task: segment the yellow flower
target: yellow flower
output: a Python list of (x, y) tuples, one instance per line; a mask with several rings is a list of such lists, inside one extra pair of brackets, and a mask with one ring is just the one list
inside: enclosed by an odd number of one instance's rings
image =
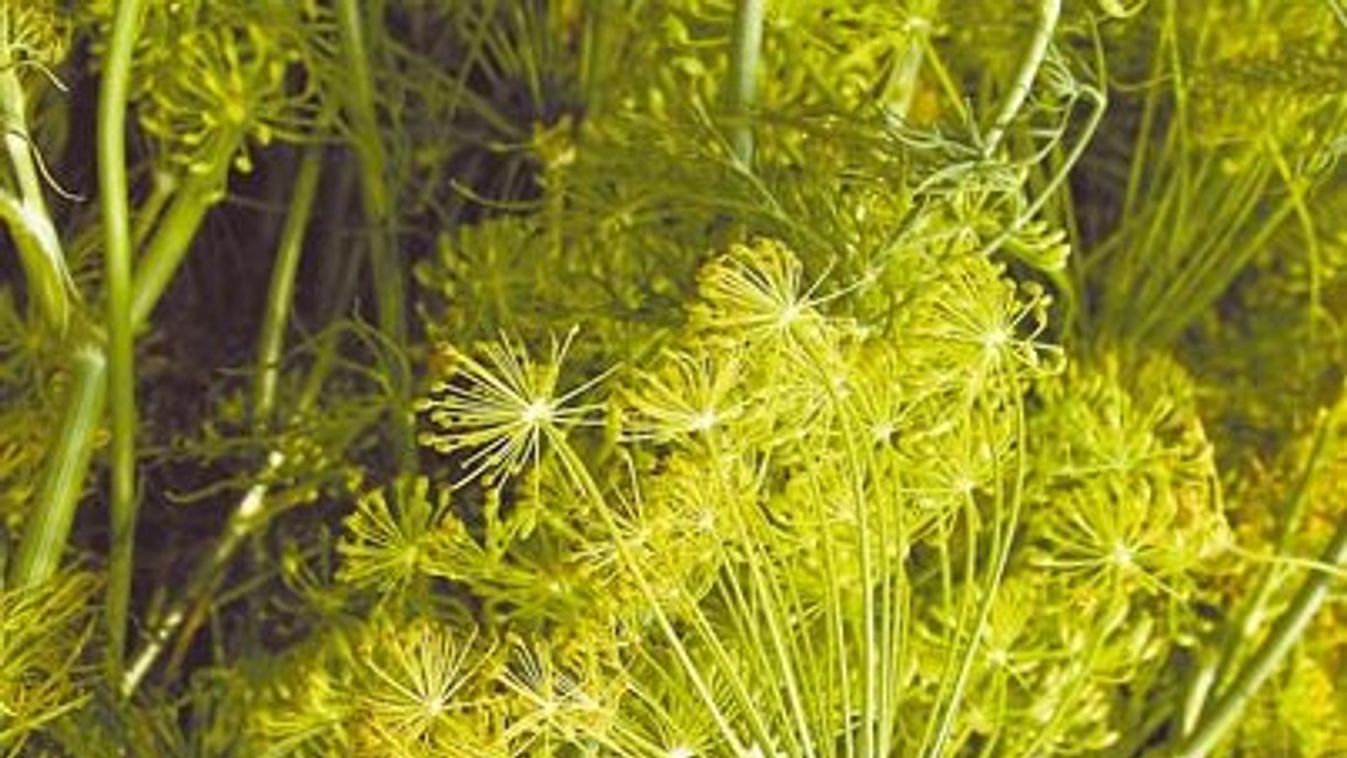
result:
[(492, 658), (492, 648), (477, 644), (475, 628), (463, 636), (447, 625), (422, 619), (403, 628), (387, 627), (374, 639), (363, 664), (359, 705), (377, 742), (389, 748), (451, 744), (482, 704), (477, 687), (481, 670)]
[(629, 437), (636, 439), (652, 439), (658, 442), (685, 440), (708, 433), (739, 417), (743, 411), (743, 401), (732, 397), (740, 391), (745, 367), (742, 358), (736, 351), (713, 356), (709, 351), (695, 353), (669, 352), (658, 371), (643, 372), (640, 390), (627, 394), (627, 403), (631, 411), (626, 430)]
[(577, 404), (577, 398), (605, 378), (606, 373), (595, 376), (568, 390), (562, 390), (559, 383), (560, 367), (577, 332), (573, 328), (562, 342), (553, 341), (550, 355), (544, 363), (533, 360), (521, 346), (505, 337), (482, 348), (482, 361), (452, 347), (445, 348), (451, 363), (449, 377), (437, 385), (419, 407), (438, 430), (421, 434), (420, 442), (443, 453), (465, 453), (459, 463), (464, 471), (460, 482), (481, 478), (489, 485), (518, 472), (527, 464), (536, 465), (541, 458), (544, 438), (559, 437), (575, 426), (594, 424), (598, 406)]
[(382, 489), (360, 496), (354, 512), (345, 519), (345, 535), (337, 547), (343, 561), (339, 579), (358, 587), (374, 587), (385, 593), (401, 590), (428, 570), (431, 548), (438, 542), (450, 539), (451, 528), (445, 523), (449, 515), (447, 492), (430, 494), (428, 479), (398, 480), (390, 496)]
[(808, 341), (826, 320), (817, 308), (829, 299), (816, 294), (822, 279), (806, 288), (802, 264), (795, 254), (777, 241), (763, 239), (748, 245), (736, 245), (726, 254), (708, 263), (698, 274), (699, 293), (703, 302), (693, 308), (692, 321), (695, 326), (706, 331), (754, 340)]

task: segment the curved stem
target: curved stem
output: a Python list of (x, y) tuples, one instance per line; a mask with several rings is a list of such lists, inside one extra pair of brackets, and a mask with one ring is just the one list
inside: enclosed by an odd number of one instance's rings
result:
[[(91, 335), (74, 343), (71, 354), (74, 365), (74, 380), (60, 431), (45, 466), (36, 502), (40, 504), (28, 522), (10, 578), (15, 586), (32, 586), (50, 577), (56, 570), (70, 532), (91, 459), (92, 451), (106, 401), (107, 360), (101, 335)], [(153, 238), (132, 284), (130, 315), (132, 334), (146, 320), (190, 245), (205, 214), (220, 195), (233, 144), (222, 146), (216, 170), (187, 181)]]
[(0, 189), (0, 219), (7, 228), (24, 271), (30, 300), (43, 317), (59, 331), (64, 331), (70, 319), (70, 294), (72, 289), (61, 246), (51, 221), (45, 214), (26, 201), (16, 198), (4, 189)]
[(1040, 22), (1036, 28), (1028, 50), (1006, 97), (988, 134), (983, 155), (991, 156), (997, 149), (1004, 138), (1007, 130), (1018, 114), (1031, 91), (1035, 79), (1044, 61), (1061, 13), (1061, 0), (1040, 0)]
[(71, 311), (70, 298), (74, 290), (61, 245), (45, 201), (40, 175), (33, 153), (34, 147), (27, 135), (27, 99), (16, 69), (15, 51), (10, 48), (8, 11), (2, 11), (0, 21), (0, 126), (4, 129), (2, 139), (12, 168), (18, 196), (14, 198), (6, 194), (3, 219), (10, 230), (22, 259), (30, 289), (44, 317), (62, 333), (68, 325)]
[(193, 175), (184, 183), (162, 218), (138, 263), (132, 296), (131, 315), (134, 330), (146, 321), (166, 289), (188, 250), (207, 213), (220, 200), (227, 177), (229, 159), (234, 143), (230, 140), (229, 149), (222, 149), (215, 165), (203, 174)]

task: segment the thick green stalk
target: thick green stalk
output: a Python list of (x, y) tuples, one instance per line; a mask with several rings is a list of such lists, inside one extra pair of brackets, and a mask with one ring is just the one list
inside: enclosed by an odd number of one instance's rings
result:
[(746, 168), (752, 165), (754, 150), (754, 138), (751, 122), (751, 113), (757, 101), (756, 78), (762, 44), (765, 9), (765, 0), (738, 0), (736, 7), (731, 45), (731, 53), (727, 100), (729, 114), (734, 121), (730, 129), (730, 142), (736, 159)]
[(227, 178), (230, 151), (222, 150), (213, 167), (202, 174), (195, 174), (185, 181), (166, 211), (138, 262), (132, 298), (131, 312), (133, 327), (137, 328), (146, 321), (176, 272), (207, 213), (221, 199)]
[[(1267, 678), (1273, 674), (1289, 651), (1299, 640), (1310, 622), (1328, 597), (1334, 577), (1329, 571), (1312, 569), (1313, 573), (1305, 581), (1287, 609), (1271, 630), (1267, 639), (1233, 681), (1226, 693), (1219, 698), (1190, 735), (1174, 751), (1173, 758), (1202, 758), (1210, 753), (1236, 722), (1247, 704)], [(1347, 563), (1347, 519), (1343, 519), (1319, 561), (1325, 567), (1339, 567)]]
[(11, 584), (15, 587), (29, 587), (43, 582), (55, 573), (73, 523), (76, 507), (82, 492), (104, 406), (106, 387), (106, 361), (101, 348), (92, 342), (84, 342), (73, 351), (74, 370), (67, 407), (35, 500), (38, 505), (30, 514), (11, 575)]
[[(359, 0), (338, 0), (337, 11), (342, 51), (349, 75), (344, 79), (348, 96), (346, 107), (350, 119), (354, 146), (361, 166), (363, 211), (371, 232), (368, 236), (372, 275), (380, 330), (393, 347), (404, 352), (407, 344), (406, 301), (403, 263), (392, 233), (392, 209), (387, 186), (387, 162), (378, 125), (373, 79), (369, 65), (365, 31), (367, 27)], [(392, 415), (394, 454), (399, 469), (405, 472), (415, 469), (415, 447), (410, 406), (410, 377), (398, 375), (391, 378), (398, 401)]]
[(136, 437), (135, 361), (131, 303), (132, 266), (125, 136), (125, 125), (132, 54), (143, 13), (144, 0), (122, 0), (118, 3), (102, 78), (98, 108), (98, 168), (105, 249), (104, 254), (107, 301), (106, 321), (108, 334), (109, 396), (111, 400), (111, 517), (109, 575), (107, 591), (108, 667), (114, 677), (121, 673), (131, 592), (136, 514), (135, 475)]
[(0, 219), (8, 229), (23, 268), (30, 300), (40, 316), (62, 333), (68, 324), (71, 310), (69, 276), (64, 263), (64, 255), (54, 228), (47, 216), (25, 201), (14, 197), (7, 191), (0, 189)]
[(317, 192), (323, 153), (322, 147), (310, 147), (305, 151), (290, 199), (290, 203), (278, 246), (258, 348), (256, 380), (254, 390), (253, 417), (255, 426), (264, 428), (269, 425), (274, 407), (285, 330), (291, 313), (296, 275)]
[[(105, 393), (106, 365), (100, 349), (92, 342), (79, 341), (73, 351), (73, 379), (67, 409), (37, 492), (36, 506), (25, 527), (25, 534), (9, 572), (13, 587), (27, 587), (44, 581), (55, 571), (69, 531), (92, 452), (94, 435), (100, 421)], [(32, 296), (46, 320), (63, 333), (70, 322), (72, 290), (62, 248), (46, 206), (39, 174), (27, 133), (26, 100), (10, 44), (9, 12), (0, 13), (0, 115), (5, 123), (4, 145), (12, 168), (17, 197), (0, 189), (0, 217), (4, 220), (20, 254)]]

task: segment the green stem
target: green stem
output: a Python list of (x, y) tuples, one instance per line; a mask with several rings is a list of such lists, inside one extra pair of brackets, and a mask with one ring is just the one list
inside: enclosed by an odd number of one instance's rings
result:
[(735, 159), (745, 167), (752, 166), (754, 151), (754, 137), (749, 116), (757, 102), (756, 78), (762, 44), (766, 0), (739, 0), (736, 5), (733, 30), (727, 100), (730, 117), (734, 120), (730, 129), (730, 140)]
[(1004, 138), (1007, 130), (1018, 114), (1031, 91), (1035, 79), (1044, 61), (1061, 13), (1061, 0), (1041, 0), (1040, 5), (1041, 18), (1026, 54), (1008, 93), (988, 134), (984, 154), (990, 156), (995, 152)]
[(357, 172), (350, 161), (343, 160), (336, 163), (336, 176), (324, 182), (327, 195), (320, 214), (330, 221), (321, 226), (320, 239), (315, 244), (315, 258), (319, 267), (316, 277), (318, 292), (322, 293), (317, 323), (328, 325), (348, 314), (350, 305), (353, 301), (361, 267), (359, 256), (351, 242), (351, 233), (346, 221), (349, 217), (349, 209), (356, 190)]
[[(1134, 217), (1141, 191), (1148, 177), (1146, 169), (1152, 165), (1148, 161), (1152, 147), (1154, 129), (1164, 90), (1155, 83), (1147, 87), (1136, 132), (1137, 136), (1133, 146), (1121, 217), (1125, 219)], [(1149, 78), (1151, 82), (1162, 82), (1163, 71), (1168, 59), (1164, 54), (1154, 55)], [(1170, 42), (1171, 26), (1165, 25), (1161, 29), (1156, 46), (1162, 49)]]
[[(1262, 572), (1247, 607), (1227, 625), (1219, 638), (1219, 653), (1209, 665), (1200, 669), (1189, 690), (1184, 735), (1192, 731), (1212, 688), (1220, 689), (1228, 683), (1243, 643), (1255, 635), (1261, 627), (1272, 599), (1282, 584), (1278, 566), (1270, 563)], [(1275, 555), (1284, 555), (1308, 505), (1310, 490), (1325, 456), (1331, 431), (1335, 425), (1333, 414), (1325, 412), (1318, 420), (1307, 461), (1280, 511), (1283, 515), (1275, 542)]]
[[(94, 441), (104, 409), (107, 361), (101, 336), (91, 336), (75, 343), (72, 349), (75, 377), (62, 426), (45, 468), (36, 508), (27, 526), (11, 577), (16, 586), (30, 586), (44, 581), (54, 573), (73, 524), (76, 509), (89, 468)], [(134, 333), (147, 318), (185, 254), (207, 210), (219, 199), (234, 144), (222, 147), (214, 170), (186, 182), (151, 241), (133, 283), (130, 330)]]
[[(126, 669), (120, 685), (122, 696), (128, 697), (133, 694), (172, 638), (185, 624), (203, 598), (207, 597), (238, 550), (266, 519), (270, 484), (287, 460), (280, 450), (271, 450), (263, 471), (239, 501), (231, 514), (224, 530), (205, 560), (195, 568), (183, 590), (148, 633), (145, 642)], [(275, 395), (286, 326), (292, 306), (295, 276), (318, 189), (323, 153), (322, 147), (310, 147), (304, 154), (279, 243), (259, 344), (258, 375), (254, 398), (254, 423), (264, 429), (270, 427), (275, 406)], [(337, 339), (333, 336), (322, 338), (319, 353), (297, 405), (301, 412), (311, 408), (335, 359)]]
[(72, 290), (60, 243), (50, 219), (27, 202), (16, 198), (7, 191), (0, 188), (0, 219), (8, 229), (24, 271), (30, 300), (38, 312), (60, 332), (64, 331), (70, 319), (70, 294)]
[(125, 137), (125, 124), (132, 54), (144, 7), (144, 0), (122, 0), (117, 5), (101, 86), (98, 108), (98, 169), (105, 243), (105, 271), (107, 294), (109, 393), (111, 400), (111, 527), (108, 589), (107, 593), (108, 665), (113, 677), (119, 675), (123, 660), (132, 583), (136, 509), (135, 489), (136, 433), (135, 362), (131, 302), (132, 267)]
[(1, 216), (10, 230), (20, 254), (32, 296), (44, 317), (62, 333), (69, 324), (71, 295), (74, 290), (61, 245), (47, 207), (31, 143), (27, 135), (26, 96), (17, 74), (13, 51), (9, 47), (8, 10), (0, 24), (0, 128), (4, 129), (3, 140), (12, 167), (18, 194), (17, 199), (5, 192)]
[(207, 213), (222, 198), (222, 190), (227, 180), (230, 150), (220, 150), (224, 157), (218, 157), (213, 167), (202, 174), (196, 174), (187, 179), (165, 213), (139, 261), (134, 282), (131, 310), (133, 329), (145, 323), (176, 272)]
[[(187, 622), (192, 611), (212, 590), (224, 570), (248, 537), (264, 524), (269, 514), (266, 507), (271, 488), (268, 483), (276, 477), (287, 460), (281, 450), (272, 450), (268, 456), (265, 467), (239, 501), (229, 518), (224, 531), (204, 562), (195, 568), (185, 588), (147, 634), (145, 643), (127, 667), (121, 682), (121, 692), (124, 698), (132, 695), (175, 633)], [(298, 412), (303, 413), (311, 410), (335, 363), (339, 340), (336, 332), (321, 338), (318, 355), (296, 405)]]
[(8, 61), (9, 56), (7, 52), (0, 57), (8, 63), (0, 77), (0, 98), (4, 105), (5, 146), (14, 169), (19, 191), (24, 200), (47, 214), (39, 173), (32, 155), (32, 145), (26, 137), (26, 99), (12, 62)]
[(77, 504), (82, 492), (104, 406), (107, 368), (103, 352), (95, 343), (87, 342), (74, 349), (74, 375), (65, 415), (35, 500), (41, 506), (34, 509), (27, 523), (11, 576), (11, 585), (17, 588), (34, 586), (50, 578), (55, 572), (72, 525)]
[[(1191, 735), (1174, 750), (1173, 758), (1201, 758), (1209, 754), (1235, 723), (1250, 699), (1277, 668), (1291, 648), (1299, 641), (1309, 623), (1327, 598), (1334, 578), (1330, 571), (1314, 570), (1301, 587), (1288, 609), (1273, 627), (1267, 639), (1235, 679), (1225, 694), (1219, 698)], [(1320, 563), (1330, 568), (1347, 564), (1347, 519), (1343, 519), (1320, 559)]]
[[(746, 755), (747, 751), (729, 717), (719, 705), (715, 691), (700, 671), (678, 630), (664, 610), (664, 604), (649, 583), (636, 557), (632, 555), (631, 550), (597, 483), (579, 457), (566, 441), (563, 433), (550, 425), (543, 429), (557, 452), (564, 472), (582, 496), (589, 500), (612, 539), (618, 560), (629, 572), (657, 625), (665, 637), (676, 659), (689, 679), (698, 697), (706, 707), (720, 737), (728, 743), (734, 755)], [(734, 682), (738, 678), (732, 669), (725, 669), (730, 681)], [(757, 714), (749, 707), (744, 717), (752, 721)], [(712, 643), (714, 636), (708, 636), (707, 641)], [(693, 621), (701, 615), (693, 613)]]
[(264, 471), (247, 491), (230, 517), (224, 532), (218, 540), (205, 561), (197, 565), (188, 580), (185, 588), (146, 636), (146, 642), (132, 658), (121, 679), (120, 690), (122, 696), (128, 698), (133, 694), (177, 630), (182, 627), (197, 602), (210, 592), (222, 570), (227, 566), (247, 537), (252, 534), (266, 516), (266, 500), (271, 491), (268, 483), (286, 462), (285, 455), (274, 450), (269, 457)]
[[(936, 758), (942, 755), (954, 729), (954, 718), (960, 708), (970, 677), (973, 663), (988, 625), (992, 606), (1005, 577), (1012, 548), (1022, 513), (1028, 470), (1028, 436), (1024, 402), (1017, 379), (1012, 375), (1002, 375), (1002, 380), (1008, 382), (1015, 415), (1015, 466), (1008, 506), (1003, 516), (1002, 511), (1007, 494), (1002, 490), (1000, 463), (995, 463), (996, 510), (991, 521), (993, 530), (988, 583), (980, 601), (973, 629), (950, 696), (946, 703), (934, 747), (924, 755)], [(1004, 520), (1005, 526), (1003, 531), (996, 529)], [(989, 430), (994, 428), (989, 418), (987, 424)]]
[[(368, 61), (364, 18), (359, 0), (338, 0), (337, 13), (343, 55), (349, 75), (345, 80), (349, 97), (346, 103), (353, 134), (353, 143), (361, 166), (363, 211), (372, 231), (369, 237), (372, 275), (380, 330), (397, 350), (405, 352), (407, 343), (406, 300), (401, 256), (392, 234), (392, 215), (387, 183), (387, 165), (376, 113), (373, 79)], [(391, 379), (398, 401), (392, 416), (395, 459), (400, 470), (407, 472), (415, 470), (415, 450), (413, 422), (410, 412), (410, 377), (397, 373)]]
[(279, 374), (279, 365), (285, 334), (292, 306), (296, 274), (317, 191), (322, 162), (322, 147), (311, 147), (306, 150), (299, 169), (278, 247), (259, 341), (253, 411), (254, 424), (263, 428), (270, 426)]
[(908, 12), (906, 49), (888, 77), (880, 94), (881, 103), (899, 124), (907, 122), (920, 84), (922, 64), (926, 58), (936, 9), (933, 0), (923, 0), (918, 3), (913, 3)]
[(152, 181), (150, 193), (137, 210), (132, 233), (132, 250), (140, 250), (145, 243), (168, 202), (174, 195), (180, 183), (179, 177), (175, 174), (164, 171), (155, 171)]

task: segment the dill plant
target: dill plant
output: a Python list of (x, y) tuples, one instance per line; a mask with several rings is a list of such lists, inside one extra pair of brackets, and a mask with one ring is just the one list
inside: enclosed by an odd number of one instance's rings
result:
[(312, 1), (0, 0), (0, 111), (5, 123), (0, 218), (7, 232), (0, 308), (0, 752), (6, 755), (714, 756), (1337, 755), (1347, 749), (1341, 581), (1346, 561), (1340, 317), (1344, 307), (1342, 6), (1335, 0), (941, 2), (937, 0)]

